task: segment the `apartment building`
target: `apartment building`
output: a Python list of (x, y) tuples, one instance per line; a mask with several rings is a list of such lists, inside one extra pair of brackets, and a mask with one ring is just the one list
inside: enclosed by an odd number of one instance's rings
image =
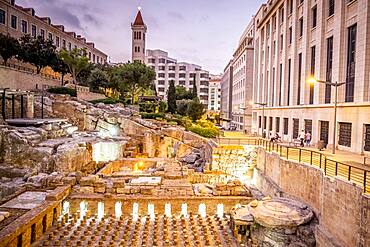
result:
[[(312, 142), (317, 143), (320, 139), (330, 148), (333, 144), (334, 134), (336, 138), (335, 146), (339, 149), (360, 153), (370, 152), (370, 62), (368, 58), (370, 54), (370, 2), (366, 0), (345, 0), (341, 1), (327, 0), (320, 1), (310, 0), (272, 0), (261, 6), (256, 15), (254, 85), (253, 96), (254, 102), (266, 104), (263, 112), (262, 107), (255, 105), (253, 112), (253, 127), (252, 132), (261, 134), (264, 132), (268, 135), (278, 132), (286, 142), (296, 138), (301, 130), (312, 133)], [(324, 83), (308, 84), (307, 79), (313, 76), (321, 81), (345, 83), (338, 87), (338, 98), (337, 121), (334, 123), (334, 111), (335, 87)]]
[(168, 56), (168, 53), (162, 50), (151, 50), (147, 49), (146, 52), (146, 64), (154, 69), (156, 73), (156, 77), (155, 84), (158, 95), (165, 99), (167, 96), (167, 91), (169, 86), (169, 82), (173, 80), (176, 86), (183, 86), (188, 90), (192, 90), (193, 86), (194, 79), (195, 79), (198, 95), (201, 102), (208, 109), (209, 93), (209, 72), (202, 69), (202, 67), (198, 65), (183, 62), (179, 62), (175, 59)]
[(232, 92), (233, 70), (233, 60), (231, 59), (225, 68), (222, 75), (221, 80), (221, 99), (220, 103), (221, 105), (220, 113), (220, 117), (222, 125), (225, 129), (229, 129), (232, 117), (231, 107), (232, 103)]
[(72, 31), (66, 31), (64, 26), (62, 25), (53, 24), (50, 17), (41, 17), (37, 16), (33, 8), (25, 8), (16, 4), (14, 0), (0, 0), (0, 33), (7, 34), (16, 38), (19, 38), (27, 34), (31, 35), (33, 37), (42, 36), (43, 38), (52, 40), (58, 51), (63, 48), (70, 50), (74, 48), (82, 48), (86, 49), (87, 55), (92, 63), (99, 63), (103, 64), (107, 62), (107, 55), (103, 52), (96, 48), (94, 42), (88, 42), (85, 37), (79, 35)]
[(211, 111), (216, 112), (220, 112), (221, 104), (221, 75), (212, 75), (210, 76), (209, 85), (208, 110)]
[(241, 37), (237, 48), (233, 55), (233, 65), (232, 96), (232, 103), (231, 107), (232, 113), (232, 125), (236, 127), (237, 130), (241, 130), (251, 134), (252, 124), (252, 107), (249, 102), (252, 100), (253, 90), (252, 92), (253, 84), (253, 77), (254, 55), (253, 48), (254, 50), (254, 19), (252, 19), (246, 28)]

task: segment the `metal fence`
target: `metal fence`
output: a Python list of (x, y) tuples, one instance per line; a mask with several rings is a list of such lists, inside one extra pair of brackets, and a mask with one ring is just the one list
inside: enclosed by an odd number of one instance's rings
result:
[(280, 155), (280, 157), (285, 158), (288, 160), (292, 160), (318, 167), (323, 170), (324, 174), (330, 176), (336, 176), (354, 183), (364, 188), (362, 192), (370, 194), (370, 170), (363, 167), (363, 168), (355, 165), (347, 164), (330, 159), (323, 153), (298, 147), (293, 147), (280, 143), (276, 143), (265, 139), (257, 138), (219, 138), (215, 140), (218, 144), (227, 145), (253, 145), (262, 147), (269, 152), (274, 152)]

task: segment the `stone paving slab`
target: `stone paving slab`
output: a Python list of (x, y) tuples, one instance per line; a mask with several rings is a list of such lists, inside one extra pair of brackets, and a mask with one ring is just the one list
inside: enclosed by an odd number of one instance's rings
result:
[(2, 208), (26, 209), (31, 209), (35, 208), (39, 206), (45, 202), (45, 199), (48, 193), (46, 192), (42, 192), (28, 191), (19, 195), (11, 200), (0, 206)]

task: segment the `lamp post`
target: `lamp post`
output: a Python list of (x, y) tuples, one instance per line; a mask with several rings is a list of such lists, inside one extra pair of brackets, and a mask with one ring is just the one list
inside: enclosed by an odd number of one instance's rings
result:
[(334, 116), (333, 141), (332, 154), (335, 154), (336, 150), (336, 129), (337, 115), (338, 91), (338, 87), (344, 85), (345, 83), (346, 82), (342, 82), (338, 83), (337, 81), (333, 83), (334, 82), (322, 81), (324, 80), (319, 80), (313, 77), (312, 77), (307, 80), (310, 84), (321, 83), (322, 83), (326, 85), (334, 86), (335, 88), (334, 108)]
[(252, 105), (256, 104), (257, 105), (262, 106), (262, 121), (261, 119), (262, 123), (262, 136), (263, 138), (267, 137), (265, 135), (264, 129), (265, 127), (264, 114), (264, 109), (267, 104), (267, 103), (251, 102), (249, 103)]

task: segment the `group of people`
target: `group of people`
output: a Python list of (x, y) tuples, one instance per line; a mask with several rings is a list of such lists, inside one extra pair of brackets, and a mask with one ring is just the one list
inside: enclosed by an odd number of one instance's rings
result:
[[(311, 146), (312, 136), (310, 131), (305, 132), (304, 130), (301, 130), (298, 137), (300, 141), (300, 146), (303, 147), (304, 147), (306, 143), (306, 146)], [(274, 142), (278, 142), (282, 140), (281, 139), (280, 135), (276, 132), (275, 134), (271, 134), (270, 139), (270, 141)]]
[(311, 144), (312, 136), (310, 132), (311, 131), (304, 132), (306, 131), (302, 130), (301, 131), (299, 134), (300, 146), (303, 147), (305, 146), (305, 142), (307, 146), (310, 146)]

